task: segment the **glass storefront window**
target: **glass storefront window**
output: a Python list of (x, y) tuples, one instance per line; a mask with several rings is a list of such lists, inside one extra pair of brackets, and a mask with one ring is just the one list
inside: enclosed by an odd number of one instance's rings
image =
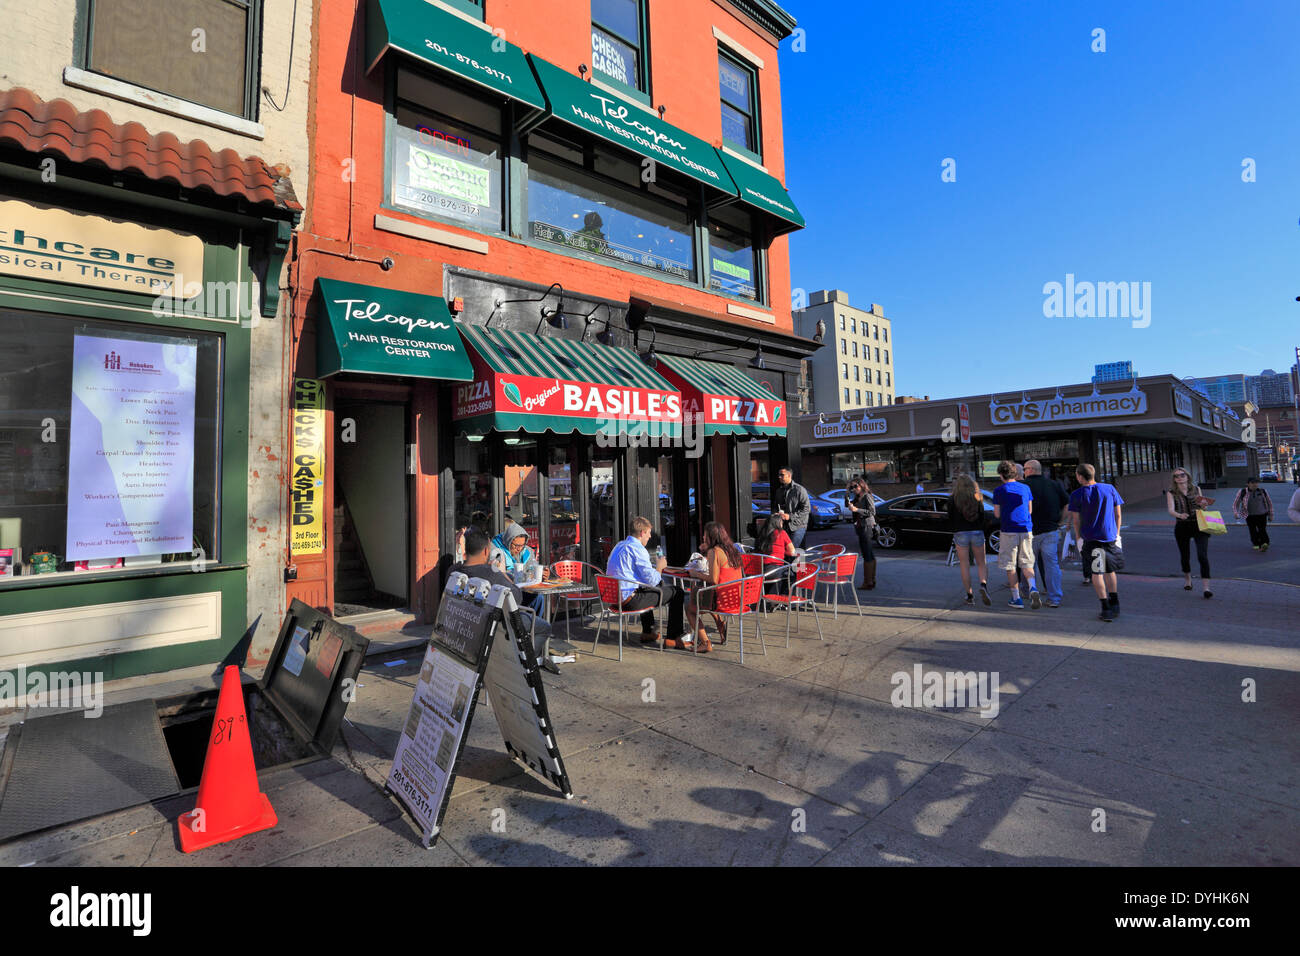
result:
[(618, 521), (619, 504), (621, 499), (616, 478), (616, 462), (612, 459), (595, 458), (591, 464), (591, 486), (589, 511), (592, 528), (588, 531), (584, 530), (585, 538), (582, 543), (589, 562), (603, 568), (607, 566), (609, 555), (618, 539)]
[(866, 479), (870, 484), (881, 483), (894, 483), (898, 481), (897, 454), (893, 449), (867, 449), (863, 455), (863, 467)]
[(709, 214), (710, 280), (710, 289), (752, 300), (759, 300), (758, 259), (754, 246), (754, 226), (750, 216), (719, 210)]
[(976, 479), (977, 469), (975, 451), (974, 446), (957, 444), (945, 446), (945, 481), (950, 484), (956, 480), (960, 475), (967, 474)]
[(836, 488), (842, 488), (851, 480), (864, 474), (864, 467), (863, 456), (860, 451), (832, 453), (831, 458), (831, 478), (832, 486)]
[(512, 520), (520, 524), (529, 535), (528, 545), (536, 554), (539, 548), (540, 518), (538, 456), (536, 440), (512, 437), (505, 438), (503, 476), (503, 497), (504, 519), (494, 533), (502, 531), (505, 523)]
[(652, 193), (609, 183), (590, 172), (573, 167), (542, 150), (549, 149), (550, 141), (534, 145), (529, 157), (528, 213), (530, 237), (539, 242), (556, 245), (687, 280), (695, 280), (694, 233), (686, 200), (668, 201), (664, 188)]
[(501, 110), (407, 70), (399, 70), (390, 163), (392, 204), (417, 214), (452, 220), (476, 228), (498, 232), (503, 229), (503, 162), (500, 136)]
[(491, 471), (488, 442), (482, 441), (471, 441), (463, 435), (455, 439), (455, 456), (453, 474), (456, 529), (472, 526), (491, 536), (498, 532), (493, 494), (493, 476)]
[(579, 507), (573, 484), (573, 477), (576, 470), (577, 447), (571, 444), (562, 446), (551, 444), (548, 451), (547, 488), (549, 498), (547, 546), (542, 559), (549, 563), (578, 557), (580, 542)]
[(196, 558), (215, 561), (220, 559), (220, 440), (223, 339), (217, 335), (187, 330), (0, 310), (0, 549), (18, 549), (3, 562), (6, 580), (21, 556), (23, 574), (83, 573), (182, 562), (186, 571)]
[(899, 453), (898, 460), (899, 481), (910, 483), (919, 481), (928, 483), (940, 480), (942, 474), (941, 459), (941, 448), (924, 448), (903, 450)]

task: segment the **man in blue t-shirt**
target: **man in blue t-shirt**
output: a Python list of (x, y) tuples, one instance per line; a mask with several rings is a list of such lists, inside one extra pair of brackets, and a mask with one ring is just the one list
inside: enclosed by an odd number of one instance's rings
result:
[(1068, 508), (1073, 515), (1075, 537), (1080, 543), (1080, 554), (1085, 571), (1090, 572), (1092, 584), (1101, 604), (1100, 620), (1113, 621), (1120, 613), (1116, 574), (1124, 565), (1120, 535), (1123, 499), (1113, 485), (1095, 481), (1095, 468), (1089, 464), (1080, 464), (1075, 471), (1081, 486), (1071, 494)]
[(1026, 485), (1016, 480), (1016, 464), (1009, 461), (1002, 461), (997, 470), (1002, 483), (993, 493), (994, 513), (1000, 519), (999, 566), (1006, 572), (1012, 597), (1008, 605), (1022, 610), (1025, 605), (1020, 593), (1017, 565), (1021, 570), (1028, 586), (1031, 607), (1036, 610), (1041, 608), (1041, 599), (1034, 580), (1034, 556), (1032, 546), (1032, 493)]

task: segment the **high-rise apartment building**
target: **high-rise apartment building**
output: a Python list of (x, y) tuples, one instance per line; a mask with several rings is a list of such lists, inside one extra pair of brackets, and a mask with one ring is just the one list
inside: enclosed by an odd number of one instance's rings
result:
[(1184, 379), (1186, 383), (1216, 403), (1225, 404), (1246, 401), (1249, 397), (1246, 387), (1246, 376), (1241, 373), (1220, 376)]
[(1138, 376), (1131, 361), (1119, 361), (1094, 365), (1094, 375), (1091, 381), (1096, 384), (1128, 380)]
[(893, 404), (895, 392), (895, 367), (891, 337), (891, 321), (884, 316), (881, 306), (874, 303), (866, 310), (851, 306), (848, 294), (840, 290), (820, 290), (810, 294), (808, 307), (793, 312), (796, 333), (808, 337), (815, 335), (819, 321), (825, 323), (823, 346), (809, 359), (816, 402), (809, 410), (819, 412), (838, 412)]

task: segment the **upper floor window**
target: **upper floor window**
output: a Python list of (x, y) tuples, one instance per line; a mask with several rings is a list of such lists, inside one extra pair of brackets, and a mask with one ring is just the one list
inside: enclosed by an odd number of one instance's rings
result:
[(719, 72), (723, 139), (725, 144), (761, 159), (757, 80), (757, 72), (752, 66), (724, 51), (719, 51)]
[(880, 338), (879, 331), (879, 325), (873, 325), (873, 334), (874, 338), (878, 340)]
[(846, 382), (848, 378), (848, 367), (847, 363), (842, 363), (842, 377)]
[(883, 341), (888, 344), (888, 328), (886, 328), (882, 331), (884, 331), (884, 336)]
[(857, 334), (857, 326), (856, 319), (850, 319), (850, 330), (853, 334)]
[(861, 389), (855, 389), (855, 404), (861, 405), (862, 401), (861, 396)]
[(649, 87), (646, 67), (647, 59), (645, 0), (592, 0), (592, 65), (594, 73), (603, 79), (610, 80), (627, 89), (641, 94), (648, 100)]
[(856, 341), (852, 343), (852, 354), (854, 358), (858, 357), (858, 344)]
[(884, 364), (889, 365), (890, 363), (889, 350), (885, 348), (884, 357)]
[(708, 260), (710, 268), (709, 287), (713, 290), (756, 301), (766, 298), (760, 295), (761, 282), (759, 278), (760, 260), (755, 243), (755, 224), (749, 214), (728, 209), (710, 211), (708, 226), (709, 252)]
[(840, 317), (840, 325), (839, 323), (840, 330), (846, 330), (846, 319), (845, 315), (841, 314)]
[(502, 231), (504, 222), (503, 187), (502, 108), (402, 68), (396, 78), (390, 178), (392, 205), (420, 214), (451, 220), (460, 224), (491, 231)]
[(173, 0), (158, 4), (135, 0), (89, 0), (84, 48), (85, 69), (245, 119), (256, 119), (259, 84), (259, 43), (262, 0)]
[(880, 362), (880, 348), (876, 347), (874, 350), (875, 356), (875, 361)]
[(846, 387), (844, 390), (844, 399), (845, 403), (848, 403), (850, 399), (850, 390)]
[(842, 355), (848, 355), (848, 345), (846, 339), (841, 339), (841, 351)]
[(695, 280), (694, 213), (685, 195), (669, 189), (662, 174), (654, 185), (642, 183), (640, 163), (601, 149), (584, 149), (535, 133), (529, 147), (527, 209), (529, 235), (532, 239), (688, 280)]

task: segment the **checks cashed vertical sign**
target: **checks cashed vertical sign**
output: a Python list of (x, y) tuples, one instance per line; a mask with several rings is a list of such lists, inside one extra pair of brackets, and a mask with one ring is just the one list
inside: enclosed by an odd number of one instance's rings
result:
[(291, 553), (295, 555), (320, 554), (325, 552), (324, 506), (325, 433), (324, 382), (310, 379), (296, 379), (294, 385), (294, 407), (290, 493), (291, 507)]

